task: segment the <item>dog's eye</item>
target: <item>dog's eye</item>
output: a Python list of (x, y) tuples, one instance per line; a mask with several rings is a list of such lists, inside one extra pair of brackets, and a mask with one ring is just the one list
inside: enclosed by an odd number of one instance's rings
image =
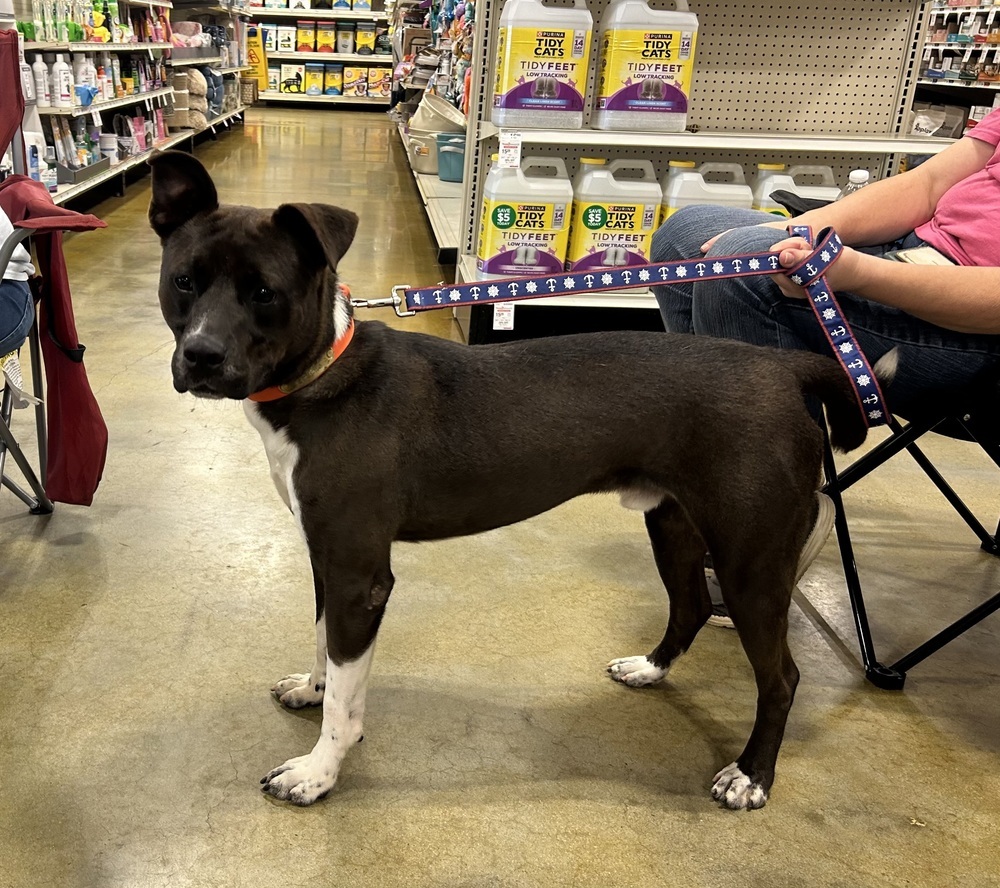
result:
[(177, 288), (182, 291), (189, 292), (193, 290), (193, 284), (191, 278), (185, 275), (181, 275), (174, 278), (174, 283)]
[(272, 303), (275, 299), (276, 295), (274, 291), (266, 287), (259, 287), (253, 294), (252, 299), (254, 303), (264, 305)]

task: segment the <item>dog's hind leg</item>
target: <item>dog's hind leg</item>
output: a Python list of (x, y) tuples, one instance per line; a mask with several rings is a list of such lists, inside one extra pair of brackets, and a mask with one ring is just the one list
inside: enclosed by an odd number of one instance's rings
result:
[(606, 669), (613, 679), (633, 687), (645, 686), (662, 680), (672, 663), (687, 650), (712, 611), (704, 573), (705, 544), (681, 507), (674, 499), (668, 498), (644, 516), (657, 567), (668, 594), (670, 607), (667, 629), (659, 645), (649, 654), (611, 660)]
[(794, 557), (779, 558), (775, 552), (768, 554), (757, 551), (742, 565), (714, 563), (725, 601), (755, 675), (758, 692), (755, 723), (745, 748), (737, 760), (717, 773), (711, 795), (730, 809), (759, 808), (765, 804), (774, 779), (776, 761), (800, 674), (787, 645), (788, 614), (796, 564)]
[(299, 805), (309, 805), (326, 795), (336, 782), (341, 764), (348, 750), (361, 740), (368, 678), (373, 657), (376, 635), (393, 583), (387, 555), (375, 568), (340, 564), (327, 565), (324, 570), (325, 620), (327, 647), (322, 725), (319, 740), (309, 754), (288, 760), (262, 778), (263, 791), (279, 799), (285, 799)]
[(321, 704), (323, 699), (326, 677), (327, 645), (325, 617), (324, 613), (325, 599), (323, 585), (319, 575), (314, 567), (314, 584), (316, 600), (316, 653), (313, 668), (309, 674), (291, 674), (275, 684), (272, 688), (272, 692), (282, 704), (292, 709), (296, 709)]

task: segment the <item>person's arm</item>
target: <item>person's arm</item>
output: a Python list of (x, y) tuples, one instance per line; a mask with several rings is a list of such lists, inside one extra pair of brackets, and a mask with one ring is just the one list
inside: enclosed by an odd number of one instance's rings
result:
[[(887, 243), (905, 235), (930, 219), (941, 196), (951, 187), (986, 166), (996, 147), (978, 138), (964, 137), (913, 170), (873, 183), (846, 197), (821, 208), (807, 212), (795, 218), (795, 223), (811, 226), (816, 233), (827, 227), (833, 227), (846, 245), (863, 246)], [(777, 220), (762, 225), (784, 230), (788, 227), (788, 220)], [(701, 247), (703, 252), (709, 250), (719, 234)]]
[(845, 198), (796, 218), (796, 224), (811, 225), (815, 231), (832, 226), (846, 245), (864, 246), (888, 243), (908, 233), (930, 220), (942, 195), (955, 184), (984, 168), (995, 152), (995, 146), (976, 138), (964, 137), (913, 170), (871, 184)]
[[(1000, 268), (990, 267), (913, 265), (872, 256), (846, 248), (827, 274), (827, 280), (834, 291), (846, 291), (883, 304), (893, 306), (933, 324), (962, 333), (985, 334), (1000, 334)], [(804, 261), (812, 249), (801, 238), (792, 238), (775, 245), (781, 252), (780, 260), (783, 267), (792, 268)], [(773, 277), (784, 294), (805, 299), (805, 290), (795, 286), (781, 273)]]

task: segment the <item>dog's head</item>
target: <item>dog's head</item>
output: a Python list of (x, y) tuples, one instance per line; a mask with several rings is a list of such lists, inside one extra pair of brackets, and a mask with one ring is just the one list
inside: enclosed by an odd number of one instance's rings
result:
[(337, 266), (353, 239), (359, 219), (349, 211), (321, 204), (285, 204), (272, 211), (240, 206), (220, 206), (214, 182), (199, 161), (184, 152), (168, 151), (151, 156), (152, 194), (148, 220), (163, 244), (159, 296), (162, 313), (177, 342), (171, 365), (175, 389), (204, 397), (243, 399), (257, 390), (295, 378), (333, 340)]

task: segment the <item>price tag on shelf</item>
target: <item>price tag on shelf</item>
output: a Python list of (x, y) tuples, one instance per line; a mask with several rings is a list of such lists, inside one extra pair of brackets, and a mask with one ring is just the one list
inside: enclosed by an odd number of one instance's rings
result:
[(986, 23), (986, 27), (988, 31), (991, 28), (996, 16), (997, 10), (995, 7), (991, 8), (987, 16)]
[(522, 134), (518, 131), (505, 132), (501, 131), (499, 139), (499, 157), (498, 164), (499, 168), (520, 168), (522, 142)]
[(92, 122), (95, 126), (100, 127), (103, 125), (101, 114), (99, 110), (96, 109), (91, 112), (91, 116)]
[(934, 51), (933, 47), (926, 47), (923, 56), (923, 61), (928, 61), (932, 58)]
[(493, 330), (504, 331), (512, 331), (514, 328), (514, 311), (515, 307), (514, 303), (495, 303), (493, 306)]
[(963, 57), (963, 63), (969, 62), (974, 51), (976, 47), (969, 47), (966, 51)]

